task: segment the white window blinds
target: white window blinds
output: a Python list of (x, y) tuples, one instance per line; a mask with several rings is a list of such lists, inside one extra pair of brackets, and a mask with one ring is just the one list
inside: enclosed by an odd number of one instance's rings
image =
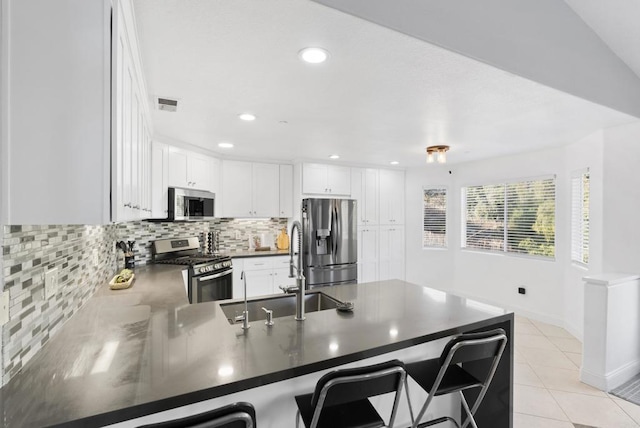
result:
[(589, 258), (589, 206), (590, 178), (588, 170), (572, 174), (571, 183), (571, 255), (572, 261), (584, 264), (588, 264)]
[(529, 180), (495, 185), (473, 186), (463, 188), (463, 223), (462, 246), (466, 248), (551, 257), (555, 257), (555, 179)]
[(447, 246), (447, 226), (446, 222), (447, 202), (447, 192), (446, 188), (423, 188), (423, 248), (443, 248)]
[(463, 217), (463, 247), (484, 250), (503, 250), (504, 246), (504, 185), (486, 185), (484, 186), (472, 186), (463, 188), (463, 195), (466, 199), (462, 206), (466, 213)]

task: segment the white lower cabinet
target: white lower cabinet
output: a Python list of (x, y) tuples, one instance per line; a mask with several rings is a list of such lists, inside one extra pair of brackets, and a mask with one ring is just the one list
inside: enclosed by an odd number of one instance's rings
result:
[(362, 228), (358, 230), (358, 283), (376, 281), (378, 278), (378, 227), (372, 227), (370, 228)]
[(239, 299), (244, 297), (244, 286), (243, 282), (240, 278), (243, 271), (245, 272), (247, 287), (247, 297), (251, 297), (281, 293), (279, 286), (290, 286), (295, 285), (295, 279), (288, 278), (288, 266), (289, 258), (286, 256), (268, 256), (264, 257), (233, 258), (234, 275), (233, 282), (233, 299)]
[(404, 280), (404, 227), (400, 226), (380, 226), (379, 235), (379, 280), (396, 279)]

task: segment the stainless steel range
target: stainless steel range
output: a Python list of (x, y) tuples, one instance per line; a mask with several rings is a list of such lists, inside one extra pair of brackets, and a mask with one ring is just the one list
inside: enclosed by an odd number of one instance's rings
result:
[(190, 304), (216, 300), (231, 299), (233, 290), (232, 275), (233, 270), (231, 258), (227, 255), (215, 254), (202, 254), (200, 240), (196, 237), (186, 237), (188, 238), (155, 240), (152, 245), (153, 263), (184, 265), (188, 267), (186, 289)]

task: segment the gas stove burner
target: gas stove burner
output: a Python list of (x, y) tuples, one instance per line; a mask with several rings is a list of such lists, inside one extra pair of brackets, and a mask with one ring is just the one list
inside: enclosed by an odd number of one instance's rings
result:
[(190, 255), (188, 256), (183, 256), (175, 258), (156, 259), (154, 263), (165, 264), (171, 264), (191, 266), (202, 264), (215, 264), (221, 262), (229, 261), (232, 259), (228, 256), (222, 255)]

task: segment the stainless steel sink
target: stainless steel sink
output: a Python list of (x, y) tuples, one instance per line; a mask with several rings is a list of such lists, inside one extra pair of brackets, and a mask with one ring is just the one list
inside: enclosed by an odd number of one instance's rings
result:
[[(249, 322), (266, 320), (266, 314), (262, 307), (273, 311), (273, 317), (276, 318), (296, 315), (296, 295), (277, 295), (256, 299), (248, 300)], [(307, 291), (305, 298), (305, 313), (313, 312), (331, 309), (335, 309), (340, 302), (321, 292), (311, 291)], [(244, 301), (238, 301), (230, 303), (221, 303), (220, 306), (224, 313), (230, 324), (235, 324), (235, 318), (242, 315), (244, 308)]]

